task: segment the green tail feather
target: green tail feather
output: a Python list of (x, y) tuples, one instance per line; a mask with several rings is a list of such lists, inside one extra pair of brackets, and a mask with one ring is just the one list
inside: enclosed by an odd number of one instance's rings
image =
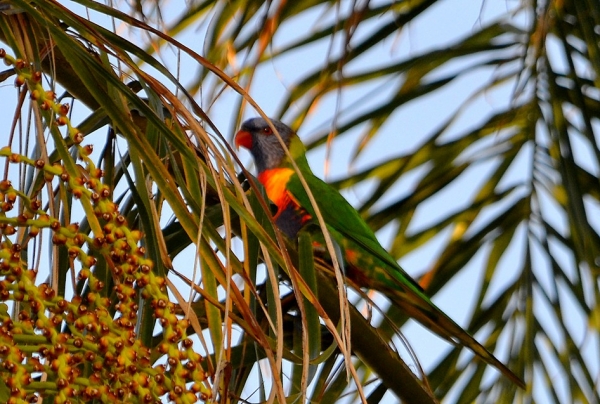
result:
[[(485, 361), (494, 366), (503, 374), (520, 387), (525, 388), (524, 382), (511, 371), (468, 333), (435, 306), (421, 288), (399, 265), (396, 261), (381, 245), (373, 232), (355, 210), (338, 191), (315, 176), (310, 170), (304, 154), (298, 152), (295, 137), (292, 141), (290, 148), (296, 156), (296, 160), (326, 222), (332, 236), (345, 252), (347, 267), (355, 281), (360, 285), (383, 293), (407, 314), (435, 333), (453, 343), (464, 345)], [(289, 180), (287, 188), (302, 207), (314, 218), (316, 214), (298, 177), (294, 175)]]

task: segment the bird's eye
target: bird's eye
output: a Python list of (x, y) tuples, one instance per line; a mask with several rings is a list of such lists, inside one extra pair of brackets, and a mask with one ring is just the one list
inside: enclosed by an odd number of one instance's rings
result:
[(271, 135), (273, 132), (271, 128), (269, 127), (264, 127), (262, 130), (263, 134), (267, 135)]

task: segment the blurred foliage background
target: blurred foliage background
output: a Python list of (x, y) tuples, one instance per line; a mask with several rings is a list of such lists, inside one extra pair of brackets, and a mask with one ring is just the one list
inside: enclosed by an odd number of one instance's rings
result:
[[(2, 233), (1, 333), (2, 401), (31, 399), (112, 402), (194, 401), (243, 402), (534, 402), (599, 402), (599, 367), (600, 151), (598, 142), (600, 3), (595, 0), (477, 2), (472, 15), (456, 1), (247, 1), (125, 2), (0, 0), (0, 37), (6, 69), (1, 74), (3, 172), (0, 226)], [(465, 352), (417, 331), (406, 317), (376, 293), (350, 292), (351, 305), (341, 303), (331, 264), (313, 257), (307, 240), (290, 243), (274, 230), (261, 190), (239, 181), (240, 162), (228, 142), (243, 118), (264, 112), (299, 130), (314, 166), (348, 197), (392, 252), (440, 306), (527, 382), (527, 390), (520, 390)], [(410, 32), (426, 32), (433, 45), (413, 51)], [(446, 32), (459, 19), (470, 28), (454, 38)]]

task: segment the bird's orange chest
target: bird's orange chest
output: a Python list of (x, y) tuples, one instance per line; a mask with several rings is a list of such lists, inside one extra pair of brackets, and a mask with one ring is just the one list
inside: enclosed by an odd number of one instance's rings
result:
[(276, 168), (274, 169), (265, 170), (258, 175), (258, 179), (264, 187), (268, 197), (278, 208), (278, 210), (284, 209), (293, 200), (287, 188), (287, 184), (294, 172), (291, 168)]

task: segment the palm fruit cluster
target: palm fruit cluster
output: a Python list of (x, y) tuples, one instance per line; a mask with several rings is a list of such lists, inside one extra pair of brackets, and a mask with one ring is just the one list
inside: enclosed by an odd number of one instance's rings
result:
[[(67, 115), (68, 107), (57, 103), (53, 93), (44, 90), (40, 73), (34, 71), (29, 64), (8, 55), (0, 48), (0, 58), (16, 70), (16, 86), (27, 86), (30, 95), (47, 114), (44, 118), (49, 126), (64, 126), (85, 167), (75, 175), (63, 164), (50, 164), (41, 159), (35, 160), (13, 152), (7, 147), (0, 149), (0, 155), (12, 163), (33, 166), (46, 182), (59, 183), (85, 206), (91, 208), (98, 224), (96, 231), (81, 231), (77, 223), (62, 223), (42, 208), (42, 202), (21, 192), (6, 179), (0, 181), (0, 357), (0, 378), (5, 384), (0, 387), (0, 401), (11, 403), (37, 402), (39, 398), (53, 397), (55, 403), (105, 402), (120, 403), (155, 403), (165, 399), (179, 403), (190, 403), (212, 399), (208, 373), (203, 368), (203, 357), (193, 350), (193, 343), (186, 335), (188, 321), (175, 315), (175, 306), (168, 298), (165, 279), (153, 273), (153, 264), (140, 242), (144, 234), (131, 228), (111, 197), (111, 189), (102, 182), (103, 172), (90, 160), (91, 146), (81, 146), (84, 136), (71, 124)], [(68, 298), (58, 295), (50, 284), (38, 282), (36, 269), (32, 269), (25, 253), (29, 243), (44, 233), (50, 234), (53, 245), (67, 251), (72, 270), (78, 269), (78, 281), (86, 284), (85, 293)], [(156, 320), (162, 329), (162, 341), (152, 347), (145, 346), (135, 333), (142, 301), (150, 302)], [(114, 287), (109, 291), (105, 283), (94, 276), (94, 269), (101, 259), (111, 270)]]

